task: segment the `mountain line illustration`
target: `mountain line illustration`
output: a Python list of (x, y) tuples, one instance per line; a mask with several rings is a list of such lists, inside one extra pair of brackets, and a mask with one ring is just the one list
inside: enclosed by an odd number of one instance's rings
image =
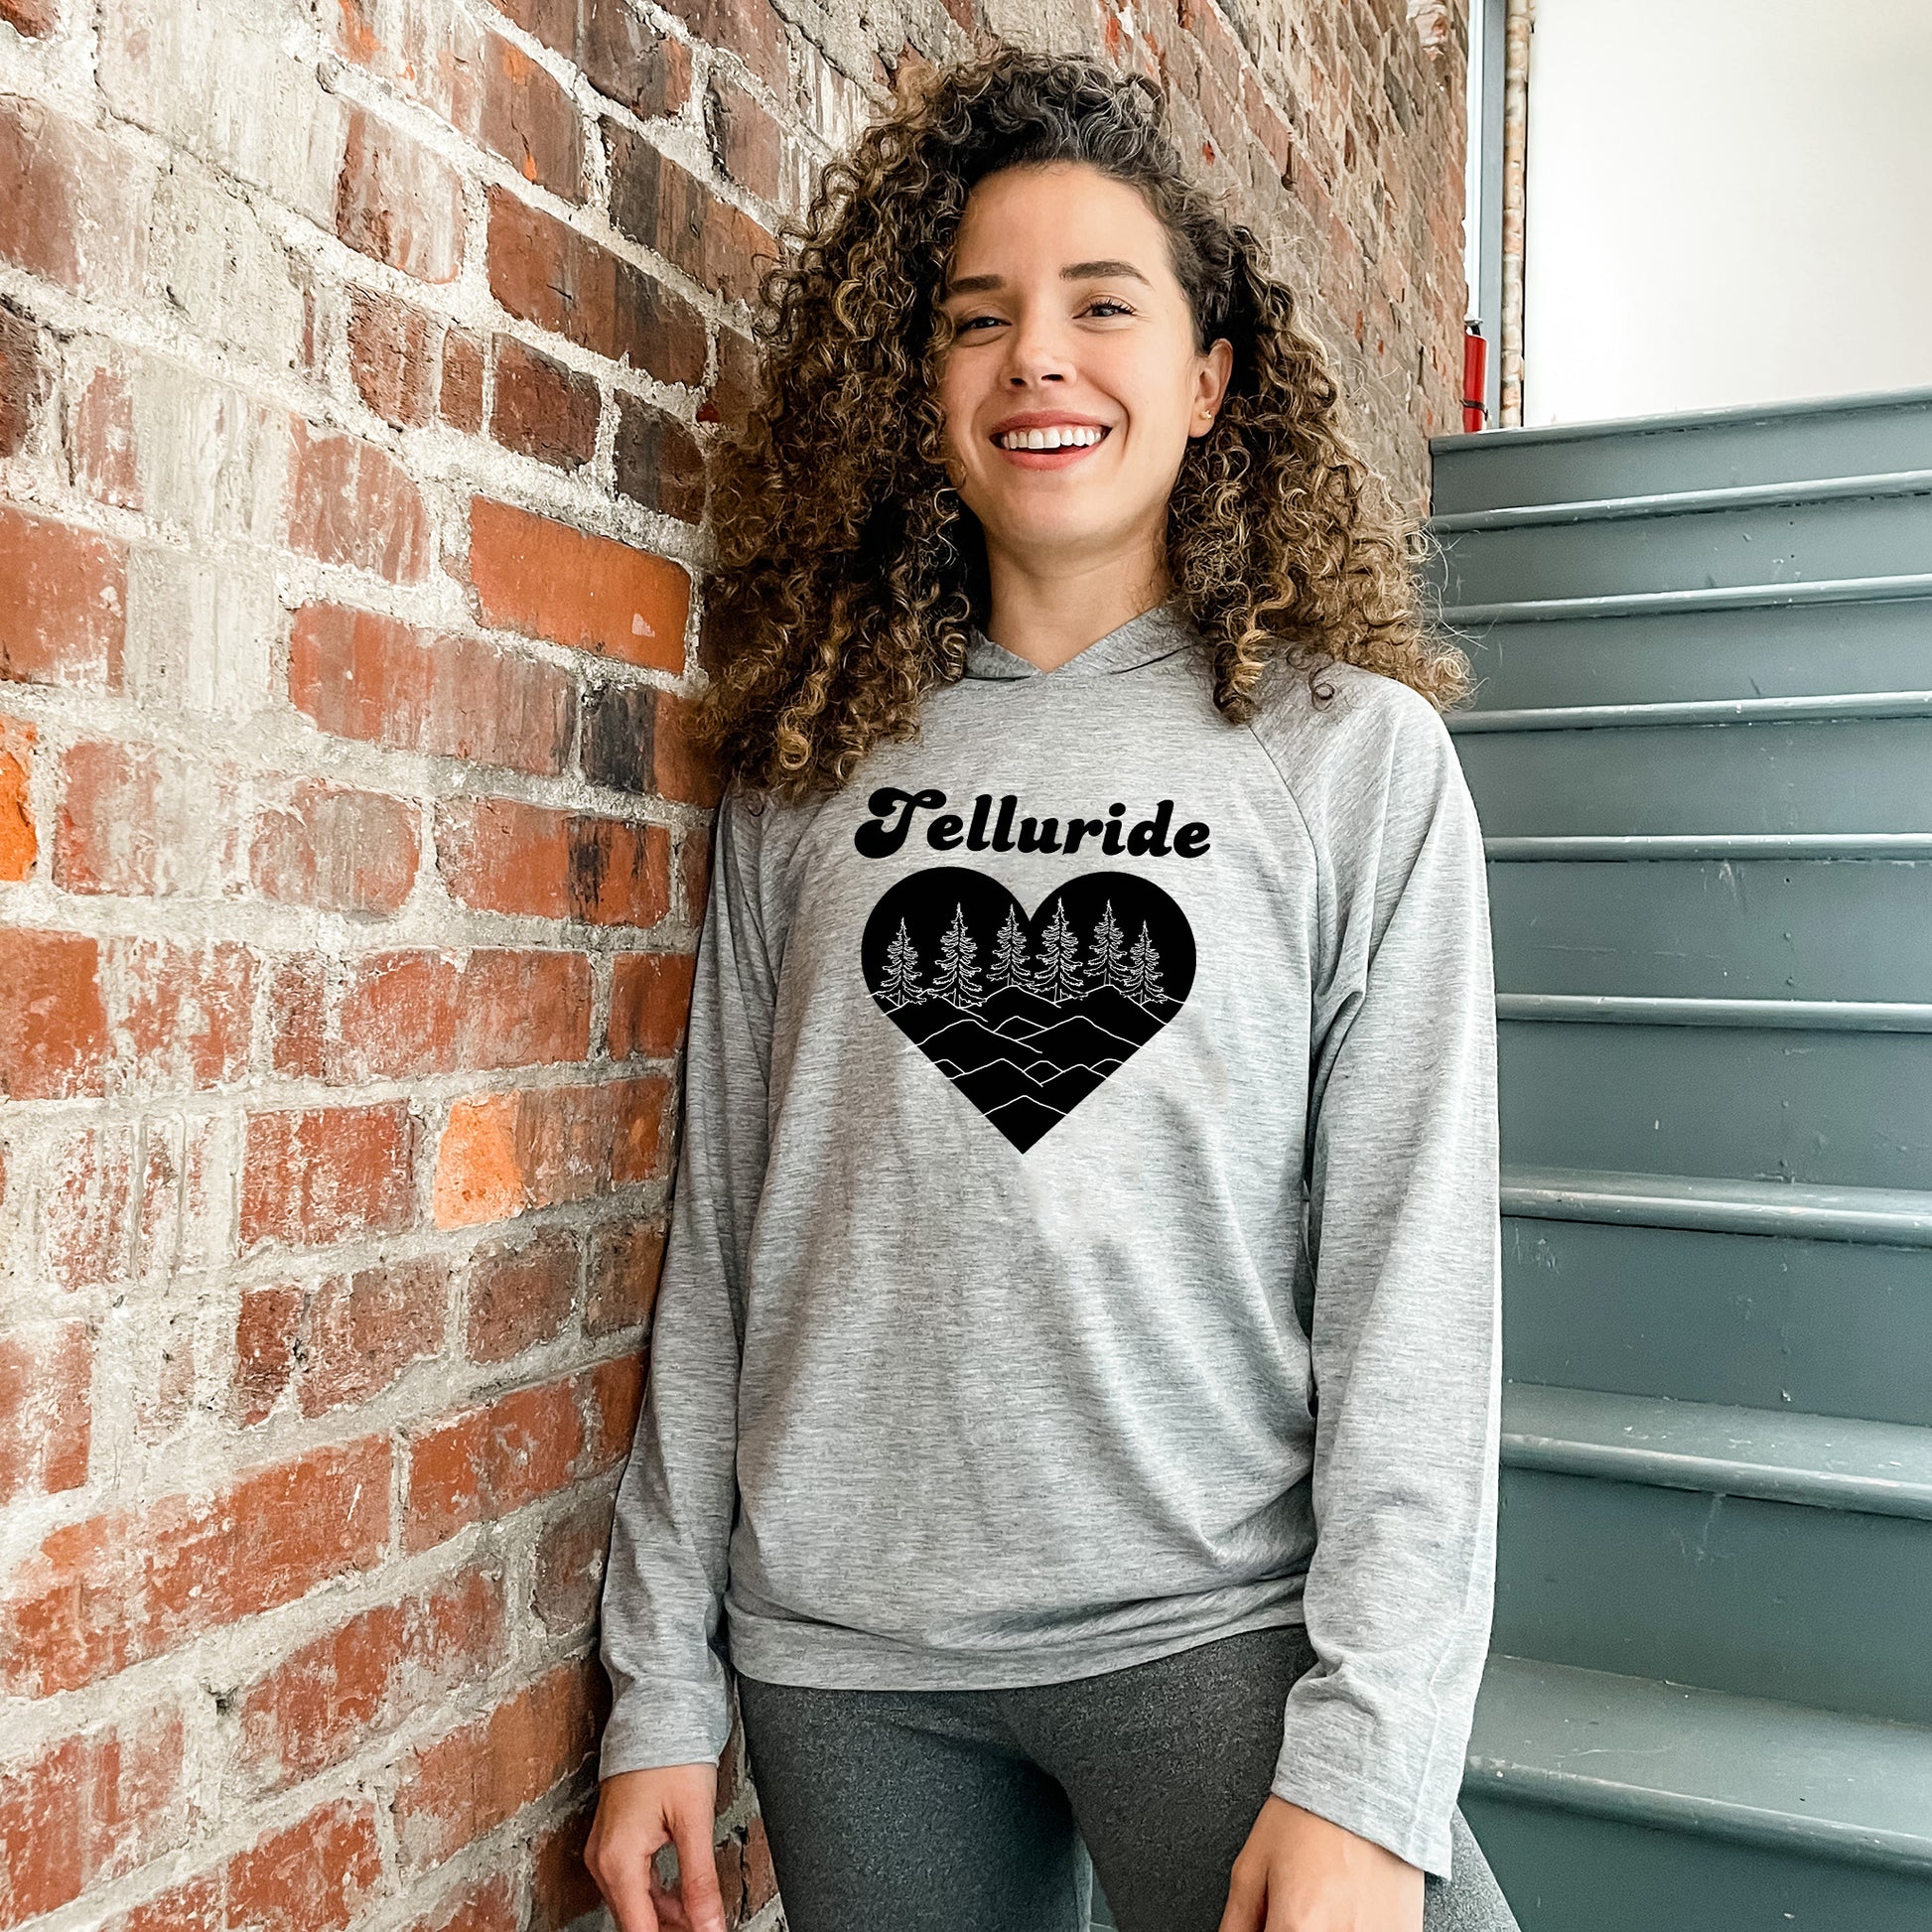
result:
[(1046, 896), (1031, 915), (1003, 883), (970, 868), (947, 866), (911, 873), (881, 896), (861, 939), (861, 971), (878, 1007), (1009, 1141), (1023, 1154), (1034, 1146), (1168, 1025), (1185, 1001), (1195, 975), (1196, 951), (1190, 924), (1176, 900), (1147, 879), (1122, 871), (1092, 872), (1068, 880)]

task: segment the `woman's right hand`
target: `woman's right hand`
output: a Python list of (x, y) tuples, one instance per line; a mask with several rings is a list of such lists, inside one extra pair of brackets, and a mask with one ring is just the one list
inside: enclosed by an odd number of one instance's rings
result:
[[(727, 1932), (714, 1851), (717, 1780), (717, 1765), (692, 1763), (619, 1773), (601, 1782), (598, 1807), (584, 1853), (585, 1863), (612, 1909), (621, 1932)], [(667, 1842), (675, 1845), (679, 1869), (678, 1891), (665, 1890), (658, 1882), (652, 1860)]]

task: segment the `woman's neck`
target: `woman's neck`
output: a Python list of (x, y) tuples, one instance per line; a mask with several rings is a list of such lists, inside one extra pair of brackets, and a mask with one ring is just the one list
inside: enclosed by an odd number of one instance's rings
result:
[(1117, 560), (1043, 577), (989, 558), (990, 610), (985, 631), (992, 640), (1045, 671), (1053, 670), (1099, 638), (1168, 599), (1173, 587), (1164, 565), (1129, 570)]

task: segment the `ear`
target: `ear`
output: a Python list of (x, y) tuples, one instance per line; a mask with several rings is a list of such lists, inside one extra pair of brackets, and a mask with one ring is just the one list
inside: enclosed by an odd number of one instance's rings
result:
[(1213, 425), (1225, 396), (1231, 376), (1234, 350), (1227, 339), (1217, 339), (1202, 357), (1196, 380), (1194, 406), (1189, 425), (1190, 437), (1205, 434)]

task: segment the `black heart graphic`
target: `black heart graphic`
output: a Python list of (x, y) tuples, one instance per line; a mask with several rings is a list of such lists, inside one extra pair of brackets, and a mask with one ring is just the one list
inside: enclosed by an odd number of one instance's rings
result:
[(1043, 899), (1031, 918), (1006, 886), (968, 867), (939, 867), (908, 875), (884, 894), (871, 913), (862, 940), (862, 972), (878, 1006), (1021, 1152), (1029, 1150), (1168, 1024), (1183, 1004), (1194, 977), (1196, 952), (1189, 921), (1172, 897), (1139, 875), (1118, 871), (1090, 873), (1067, 881)]

